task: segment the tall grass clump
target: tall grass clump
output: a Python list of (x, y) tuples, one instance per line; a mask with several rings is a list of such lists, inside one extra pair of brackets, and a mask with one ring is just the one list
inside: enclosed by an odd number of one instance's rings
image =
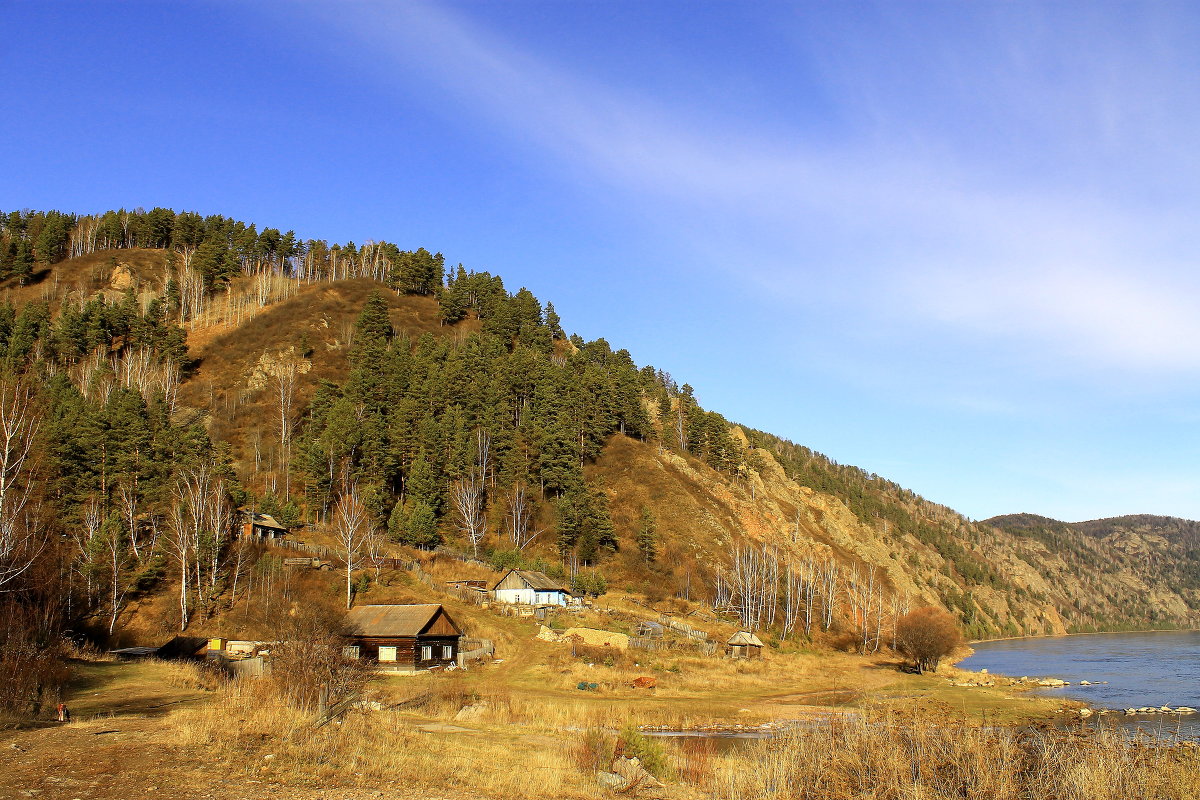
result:
[(1061, 729), (980, 727), (953, 720), (869, 714), (839, 719), (805, 730), (795, 730), (775, 740), (749, 745), (739, 752), (719, 759), (709, 786), (713, 797), (819, 799), (824, 800), (891, 798), (1007, 800), (1122, 800), (1129, 798), (1182, 800), (1200, 797), (1200, 756), (1195, 748), (1148, 740), (1131, 740), (1112, 730), (1065, 731)]

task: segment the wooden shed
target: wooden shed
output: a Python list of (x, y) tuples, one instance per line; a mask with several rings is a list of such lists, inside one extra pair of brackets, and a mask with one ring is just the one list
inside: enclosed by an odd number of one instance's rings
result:
[(493, 594), (497, 602), (527, 605), (550, 605), (565, 606), (573, 600), (573, 596), (569, 589), (539, 571), (510, 569), (493, 588)]
[(643, 638), (658, 639), (662, 639), (664, 635), (664, 626), (660, 623), (654, 621), (644, 620), (639, 623), (635, 629), (636, 636)]
[(728, 656), (735, 659), (746, 658), (762, 658), (763, 643), (754, 633), (746, 631), (738, 631), (726, 642), (726, 649)]
[(288, 529), (281, 524), (271, 515), (252, 512), (246, 512), (243, 516), (243, 522), (239, 535), (244, 538), (256, 538), (269, 539), (280, 538), (288, 534)]
[(456, 665), (462, 630), (439, 603), (414, 605), (368, 605), (355, 608), (346, 614), (344, 632), (351, 648), (357, 648), (357, 657), (377, 663), (380, 669), (401, 672), (410, 672)]

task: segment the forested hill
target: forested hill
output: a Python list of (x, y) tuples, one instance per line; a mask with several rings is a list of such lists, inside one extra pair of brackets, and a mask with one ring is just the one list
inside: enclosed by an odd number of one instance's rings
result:
[[(159, 595), (177, 598), (166, 624), (185, 628), (237, 607), (247, 565), (228, 537), (239, 507), (269, 512), (319, 535), (357, 513), (378, 547), (400, 551), (446, 545), (504, 565), (533, 565), (593, 593), (613, 586), (653, 601), (684, 595), (778, 637), (850, 635), (866, 650), (880, 646), (888, 620), (921, 603), (953, 609), (973, 636), (1192, 624), (1197, 596), (1193, 553), (1174, 539), (1137, 535), (1155, 559), (1140, 557), (1127, 537), (1063, 527), (1003, 528), (973, 522), (896, 484), (701, 408), (690, 386), (607, 342), (568, 335), (553, 306), (485, 271), (447, 265), (440, 254), (379, 242), (335, 244), (221, 217), (152, 209), (79, 216), (52, 211), (0, 214), (0, 365), (0, 405), (28, 421), (13, 441), (26, 456), (11, 473), (20, 491), (0, 498), (0, 586), (9, 615), (53, 612), (42, 626), (120, 630), (135, 600)], [(816, 613), (801, 625), (793, 598), (801, 595)]]
[(1171, 541), (1192, 547), (1200, 545), (1200, 522), (1174, 517), (1144, 514), (1132, 515), (1070, 523), (1032, 514), (1023, 513), (997, 516), (984, 522), (999, 528), (1019, 529), (1065, 527), (1102, 539), (1115, 534), (1141, 534), (1159, 536)]

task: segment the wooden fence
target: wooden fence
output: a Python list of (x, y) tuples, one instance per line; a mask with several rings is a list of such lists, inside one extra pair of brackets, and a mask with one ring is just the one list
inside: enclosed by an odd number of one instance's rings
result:
[(300, 541), (283, 538), (270, 540), (270, 545), (307, 553), (322, 559), (331, 561), (338, 560), (335, 553), (329, 548), (323, 546), (310, 544)]
[(702, 655), (713, 655), (717, 651), (718, 643), (711, 640), (699, 640), (691, 639), (686, 641), (632, 637), (629, 642), (630, 648), (652, 651), (684, 651), (693, 650)]
[(495, 650), (493, 641), (489, 639), (471, 638), (464, 637), (460, 641), (460, 649), (458, 655), (458, 662), (460, 666), (468, 662), (494, 656)]
[(663, 615), (658, 618), (659, 623), (670, 628), (675, 631), (696, 640), (708, 640), (708, 632), (693, 627), (689, 624), (679, 619)]
[(491, 601), (492, 597), (490, 591), (484, 590), (480, 590), (474, 587), (464, 586), (449, 586), (445, 588), (449, 594), (465, 602), (472, 603), (478, 606)]

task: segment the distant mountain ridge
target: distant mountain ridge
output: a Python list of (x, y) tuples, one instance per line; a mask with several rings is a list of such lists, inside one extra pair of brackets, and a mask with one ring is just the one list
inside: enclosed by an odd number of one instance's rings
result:
[(1200, 545), (1200, 521), (1168, 516), (1148, 514), (1138, 514), (1076, 522), (1067, 522), (1031, 513), (1017, 513), (997, 516), (983, 520), (983, 524), (1006, 530), (1040, 528), (1062, 526), (1100, 539), (1120, 533), (1156, 534), (1174, 542), (1191, 546)]

